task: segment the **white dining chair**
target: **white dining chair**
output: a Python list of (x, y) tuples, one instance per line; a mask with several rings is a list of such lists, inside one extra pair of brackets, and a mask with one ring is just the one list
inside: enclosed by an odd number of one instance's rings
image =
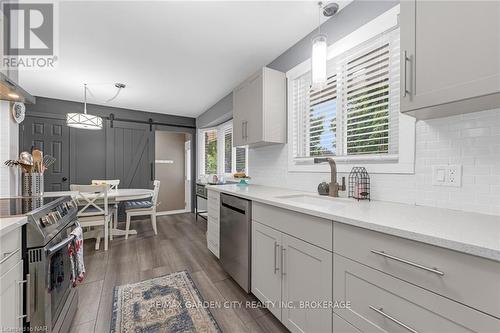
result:
[[(109, 185), (110, 190), (117, 190), (120, 183), (120, 179), (114, 179), (108, 180), (96, 179), (91, 181), (93, 185), (98, 185), (105, 184)], [(118, 229), (118, 203), (116, 202), (111, 203), (111, 204), (113, 208), (113, 225), (114, 229)], [(111, 231), (110, 236), (110, 240), (113, 240), (113, 234)]]
[(126, 222), (126, 228), (125, 239), (128, 239), (128, 233), (129, 233), (131, 217), (134, 216), (139, 216), (150, 215), (152, 225), (155, 235), (157, 235), (156, 214), (156, 210), (160, 184), (160, 180), (154, 180), (154, 191), (151, 200), (135, 201), (129, 201), (125, 202)]
[(112, 214), (109, 213), (108, 206), (108, 193), (110, 186), (106, 184), (100, 185), (82, 185), (70, 184), (70, 190), (78, 193), (77, 194), (75, 200), (77, 202), (79, 209), (77, 215), (78, 220), (82, 228), (99, 227), (103, 227), (95, 230), (84, 232), (84, 239), (92, 238), (96, 238), (95, 250), (99, 250), (100, 244), (100, 239), (104, 237), (104, 250), (108, 251), (109, 225), (112, 219)]

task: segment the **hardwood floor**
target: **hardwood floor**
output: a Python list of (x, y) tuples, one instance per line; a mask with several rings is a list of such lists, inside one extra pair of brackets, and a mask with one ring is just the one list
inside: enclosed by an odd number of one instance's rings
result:
[[(84, 255), (87, 274), (83, 284), (79, 285), (79, 304), (71, 332), (109, 332), (111, 317), (113, 288), (119, 285), (136, 282), (160, 276), (181, 270), (187, 270), (206, 301), (258, 301), (253, 295), (248, 295), (224, 272), (218, 260), (206, 247), (206, 222), (202, 218), (195, 222), (194, 214), (187, 213), (177, 215), (161, 216), (157, 217), (158, 235), (154, 236), (149, 219), (132, 221), (131, 228), (138, 230), (138, 236), (132, 236), (127, 240), (119, 237), (110, 242), (109, 251), (94, 251), (94, 240), (87, 241), (84, 246)], [(289, 332), (267, 309), (259, 308), (234, 307), (226, 309), (210, 309), (220, 326), (224, 332)]]

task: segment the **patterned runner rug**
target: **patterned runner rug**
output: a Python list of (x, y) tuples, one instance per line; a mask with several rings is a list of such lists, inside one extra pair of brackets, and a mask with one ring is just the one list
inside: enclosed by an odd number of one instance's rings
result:
[(145, 281), (115, 287), (114, 291), (113, 308), (111, 326), (111, 333), (143, 332), (145, 333), (154, 332), (221, 332), (220, 327), (204, 304), (202, 297), (187, 271), (181, 271)]

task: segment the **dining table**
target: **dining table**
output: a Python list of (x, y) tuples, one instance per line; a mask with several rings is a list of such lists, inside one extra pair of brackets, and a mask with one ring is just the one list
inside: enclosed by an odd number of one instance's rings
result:
[[(107, 194), (108, 198), (108, 204), (112, 204), (127, 201), (147, 199), (153, 197), (154, 191), (150, 189), (138, 189), (132, 188), (124, 189), (120, 188), (118, 189), (110, 189)], [(78, 191), (54, 191), (52, 192), (44, 192), (43, 195), (45, 197), (53, 197), (70, 196), (74, 198), (78, 195)], [(117, 217), (116, 215), (114, 226), (110, 229), (110, 233), (114, 236), (125, 236), (126, 233), (125, 230), (119, 229), (117, 223)], [(137, 230), (129, 230), (127, 234), (137, 234)], [(90, 199), (92, 198), (92, 194), (85, 195)]]

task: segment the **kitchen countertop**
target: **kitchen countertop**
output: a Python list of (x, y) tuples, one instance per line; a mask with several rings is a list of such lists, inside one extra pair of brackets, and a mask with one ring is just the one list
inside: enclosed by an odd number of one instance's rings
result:
[(27, 223), (27, 217), (23, 215), (19, 215), (19, 216), (8, 217), (4, 218), (0, 218), (0, 237), (1, 237), (6, 234), (13, 230), (22, 226)]
[[(480, 214), (447, 209), (378, 201), (357, 201), (353, 199), (320, 197), (325, 199), (325, 206), (319, 206), (306, 203), (293, 202), (278, 196), (305, 195), (319, 197), (316, 193), (295, 191), (293, 190), (256, 185), (241, 186), (235, 185), (207, 186), (208, 190), (214, 190), (270, 205), (351, 225), (437, 246), (493, 260), (500, 261), (500, 216)], [(332, 204), (333, 201), (340, 204)]]

